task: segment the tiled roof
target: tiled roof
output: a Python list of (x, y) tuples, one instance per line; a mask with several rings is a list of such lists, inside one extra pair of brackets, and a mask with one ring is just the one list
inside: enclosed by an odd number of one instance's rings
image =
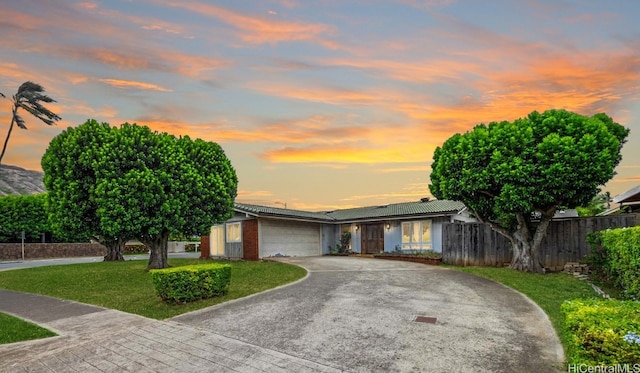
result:
[(315, 220), (328, 221), (335, 220), (323, 212), (311, 212), (305, 211), (271, 207), (267, 206), (238, 203), (235, 203), (235, 207), (236, 211), (262, 216), (273, 216), (295, 218), (299, 218)]
[(380, 206), (375, 206), (338, 210), (326, 212), (312, 212), (256, 205), (237, 203), (235, 205), (236, 211), (252, 214), (259, 216), (270, 216), (297, 219), (303, 219), (333, 222), (363, 220), (381, 218), (391, 218), (406, 217), (424, 215), (432, 215), (457, 213), (465, 207), (461, 202), (446, 200), (433, 200), (435, 201), (398, 203)]
[(400, 203), (378, 206), (374, 206), (358, 208), (338, 210), (327, 213), (331, 216), (340, 221), (344, 221), (379, 218), (388, 218), (409, 216), (418, 215), (432, 215), (450, 213), (457, 213), (465, 207), (461, 202), (446, 200), (434, 200), (425, 202), (414, 202)]

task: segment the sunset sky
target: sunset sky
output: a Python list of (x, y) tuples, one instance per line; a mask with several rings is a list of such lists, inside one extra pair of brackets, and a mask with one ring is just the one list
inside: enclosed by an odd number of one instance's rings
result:
[[(492, 0), (431, 0), (357, 1), (340, 0), (220, 1), (120, 0), (106, 1), (0, 0), (0, 92), (12, 96), (23, 81), (31, 80), (42, 85), (57, 102), (49, 107), (64, 119), (51, 128), (24, 113), (28, 130), (14, 129), (3, 163), (41, 171), (40, 160), (51, 139), (69, 126), (77, 126), (90, 118), (116, 125), (126, 122), (142, 124), (156, 130), (218, 142), (226, 151), (240, 180), (238, 201), (299, 209), (320, 210), (413, 201), (427, 196), (433, 150), (453, 134), (470, 130), (477, 123), (520, 118), (532, 111), (562, 108), (590, 116), (603, 111), (631, 130), (616, 177), (603, 189), (616, 196), (640, 183), (640, 0)], [(3, 142), (10, 122), (10, 100), (2, 99), (0, 109), (0, 138)]]

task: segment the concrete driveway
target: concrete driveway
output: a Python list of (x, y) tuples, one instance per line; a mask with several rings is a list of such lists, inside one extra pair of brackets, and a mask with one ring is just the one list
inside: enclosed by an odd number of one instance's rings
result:
[[(559, 371), (563, 358), (562, 348), (548, 318), (539, 307), (519, 293), (489, 280), (443, 268), (413, 263), (349, 257), (312, 257), (308, 258), (284, 258), (279, 260), (305, 267), (310, 274), (298, 283), (269, 292), (173, 318), (177, 322), (252, 344), (348, 371), (373, 372), (545, 372)], [(416, 322), (416, 316), (423, 316), (420, 320), (434, 322)]]

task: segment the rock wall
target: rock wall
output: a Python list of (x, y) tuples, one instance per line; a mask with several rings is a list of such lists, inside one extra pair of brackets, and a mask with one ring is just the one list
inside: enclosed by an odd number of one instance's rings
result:
[[(59, 258), (74, 257), (97, 256), (102, 256), (106, 255), (106, 248), (98, 243), (93, 243), (24, 243), (24, 259), (36, 259)], [(8, 244), (0, 244), (0, 261), (5, 260), (22, 260), (22, 247), (20, 243), (10, 243)]]

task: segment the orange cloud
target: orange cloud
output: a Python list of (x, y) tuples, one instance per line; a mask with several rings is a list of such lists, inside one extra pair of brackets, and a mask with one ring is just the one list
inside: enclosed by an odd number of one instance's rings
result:
[[(333, 203), (329, 204), (325, 203), (309, 203), (298, 201), (293, 201), (288, 203), (287, 204), (287, 208), (306, 211), (322, 212), (331, 211), (338, 209), (344, 209), (361, 207), (360, 205), (350, 204), (345, 204)], [(281, 206), (273, 206), (276, 207), (283, 207)]]
[(274, 84), (273, 82), (251, 82), (246, 87), (264, 94), (301, 100), (338, 105), (372, 105), (380, 100), (381, 96), (376, 94), (340, 88), (323, 87), (319, 86), (307, 87), (298, 85), (283, 83)]
[(213, 18), (230, 25), (239, 31), (239, 35), (240, 39), (248, 43), (257, 44), (270, 43), (274, 44), (286, 41), (314, 41), (332, 49), (336, 47), (335, 43), (325, 39), (320, 35), (331, 33), (333, 28), (324, 24), (295, 22), (285, 22), (248, 16), (214, 5), (202, 2), (184, 1), (177, 2), (167, 1), (158, 1), (168, 6), (181, 8), (195, 13)]
[[(3, 9), (4, 15), (3, 20), (8, 26), (17, 31), (0, 39), (0, 45), (27, 53), (32, 53), (79, 61), (86, 61), (128, 70), (149, 70), (174, 73), (192, 77), (199, 77), (202, 73), (223, 68), (229, 65), (229, 61), (180, 52), (163, 45), (154, 45), (151, 41), (142, 48), (138, 41), (150, 39), (142, 34), (146, 30), (116, 27), (114, 23), (103, 20), (105, 14), (115, 18), (132, 18), (128, 15), (109, 11), (102, 11), (91, 5), (81, 4), (77, 7), (53, 5), (47, 11), (57, 17), (38, 18), (32, 15), (11, 9)], [(64, 39), (49, 40), (48, 27), (60, 27), (62, 25), (73, 32), (80, 30), (97, 39), (110, 41), (111, 45), (101, 46), (72, 45), (66, 44)], [(160, 20), (136, 18), (134, 21), (140, 24), (171, 28), (172, 25), (165, 24)], [(25, 38), (29, 38), (29, 42), (25, 44)], [(101, 16), (96, 17), (93, 12)]]
[(13, 63), (0, 62), (0, 74), (4, 79), (3, 86), (11, 89), (2, 91), (2, 93), (9, 97), (15, 93), (20, 85), (24, 82), (33, 78), (29, 71), (24, 69), (23, 67)]
[(640, 176), (634, 176), (630, 177), (622, 177), (624, 178), (617, 177), (611, 180), (610, 182), (615, 183), (637, 182), (640, 181)]
[(164, 92), (171, 92), (172, 90), (153, 84), (143, 82), (126, 80), (114, 79), (108, 79), (97, 79), (99, 81), (117, 88), (123, 88), (127, 89), (129, 88), (146, 90), (150, 90)]
[(313, 145), (305, 147), (286, 147), (278, 149), (267, 150), (260, 155), (261, 158), (270, 162), (293, 163), (360, 163), (369, 164), (382, 163), (413, 162), (417, 159), (425, 159), (433, 148), (423, 147), (422, 144), (410, 144), (409, 147), (403, 148), (392, 146), (381, 148), (373, 148), (365, 146), (349, 146), (345, 145), (333, 146), (321, 146)]
[(247, 199), (251, 198), (260, 197), (268, 197), (273, 196), (273, 193), (269, 191), (259, 190), (250, 191), (246, 190), (238, 190), (237, 198)]
[(86, 119), (93, 118), (101, 122), (107, 122), (118, 116), (119, 112), (117, 109), (109, 105), (104, 105), (100, 107), (94, 107), (82, 102), (78, 102), (75, 100), (63, 100), (59, 107), (58, 112), (63, 118), (61, 125), (65, 125), (74, 126), (82, 123), (69, 123), (69, 121), (65, 120), (65, 115), (81, 113)]
[(449, 59), (404, 61), (394, 60), (385, 60), (372, 58), (362, 59), (351, 59), (342, 58), (338, 59), (323, 59), (322, 63), (330, 66), (341, 67), (354, 68), (367, 73), (375, 77), (381, 74), (389, 78), (401, 81), (414, 83), (439, 81), (451, 79), (460, 79), (466, 74), (471, 71), (478, 71), (481, 67), (480, 63), (463, 60)]
[(93, 10), (98, 8), (98, 4), (96, 2), (92, 2), (86, 1), (88, 2), (80, 2), (75, 5), (79, 7), (79, 8), (83, 8), (87, 10)]
[(378, 168), (373, 172), (380, 173), (401, 173), (408, 172), (406, 173), (426, 172), (430, 172), (430, 168), (427, 164), (422, 166), (412, 166), (404, 167), (382, 168)]

